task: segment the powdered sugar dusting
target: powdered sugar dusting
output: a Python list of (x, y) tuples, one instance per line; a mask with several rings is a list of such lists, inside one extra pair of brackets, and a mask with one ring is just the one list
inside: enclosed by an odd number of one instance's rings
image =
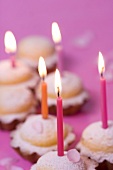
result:
[(36, 121), (32, 123), (32, 127), (36, 130), (37, 133), (42, 133), (43, 129), (42, 123), (38, 121)]
[[(65, 93), (63, 94), (67, 93), (67, 94), (71, 92), (73, 89), (74, 91), (74, 93), (80, 89), (82, 89), (82, 83), (79, 77), (72, 73), (67, 71), (65, 71), (64, 73), (63, 71), (63, 76), (61, 77), (62, 87), (62, 94)], [(54, 81), (55, 77), (54, 73), (52, 73), (48, 75), (45, 79), (45, 80), (48, 85), (48, 92), (49, 94), (53, 94), (55, 93), (54, 90)], [(68, 89), (67, 87), (68, 84)]]
[(55, 170), (76, 170), (74, 169), (79, 170), (95, 170), (95, 167), (98, 165), (93, 161), (87, 161), (87, 158), (81, 157), (80, 161), (76, 163), (74, 163), (68, 160), (67, 156), (67, 152), (64, 153), (64, 156), (58, 157), (60, 156), (58, 156), (56, 151), (52, 152), (50, 152), (44, 155), (40, 158), (39, 159), (37, 162), (37, 164), (32, 167), (31, 166), (31, 170), (50, 170), (48, 169)]
[[(83, 145), (81, 141), (78, 143), (77, 148), (80, 149), (81, 154), (82, 154), (86, 155), (90, 157), (98, 162), (103, 162), (105, 160), (110, 161), (108, 162), (113, 163), (113, 154), (112, 150), (108, 152), (107, 149), (107, 148), (111, 147), (112, 149), (113, 145), (113, 121), (109, 121), (109, 127), (107, 129), (103, 129), (101, 125), (101, 122), (97, 122), (90, 125), (83, 131), (82, 138), (88, 143), (91, 139), (91, 143), (93, 147), (94, 146), (98, 147), (97, 149), (96, 151), (92, 151), (91, 148), (88, 148), (88, 144), (87, 147)], [(106, 149), (106, 150), (99, 151), (98, 152), (98, 148), (100, 148), (102, 147)]]
[[(62, 83), (62, 93), (67, 95), (71, 93), (72, 93), (73, 90), (75, 94), (77, 90), (79, 90), (83, 88), (82, 86), (82, 82), (81, 81), (77, 76), (72, 73), (68, 72), (64, 72), (63, 74), (63, 78), (61, 79)], [(74, 96), (67, 98), (63, 98), (63, 107), (66, 108), (69, 106), (77, 105), (80, 104), (85, 103), (83, 102), (89, 98), (89, 97), (88, 93), (84, 90), (82, 91), (78, 94)], [(48, 94), (50, 94), (55, 95), (54, 88), (54, 74), (52, 73), (48, 75), (45, 80), (48, 86)], [(56, 105), (56, 97), (54, 98), (48, 97), (48, 104), (49, 106)], [(41, 94), (40, 90), (37, 90), (37, 98), (41, 100)], [(68, 89), (67, 87), (68, 84)]]
[[(25, 124), (20, 124), (17, 129), (18, 130), (13, 131), (11, 134), (12, 139), (11, 144), (12, 147), (17, 148), (19, 147), (21, 151), (26, 153), (30, 153), (30, 154), (35, 152), (36, 153), (39, 155), (42, 155), (49, 151), (54, 150), (58, 149), (57, 148), (57, 144), (55, 144), (51, 146), (41, 147), (34, 145), (27, 141), (22, 138), (21, 135), (25, 133), (25, 131), (29, 136), (28, 135), (29, 139), (31, 134), (31, 139), (32, 141), (32, 137), (35, 136), (35, 139), (36, 137), (38, 141), (38, 136), (36, 132), (33, 128), (30, 128), (30, 132), (29, 133), (29, 128), (23, 128), (23, 125)], [(65, 125), (68, 129), (68, 133), (64, 140), (64, 145), (66, 149), (70, 143), (74, 141), (75, 137), (75, 135), (76, 134), (72, 133), (72, 128), (70, 128), (70, 126)], [(40, 121), (41, 117), (40, 115), (33, 115), (35, 116), (30, 116), (29, 118), (30, 122), (29, 127), (31, 126), (32, 120), (36, 119), (36, 117), (38, 117)], [(55, 121), (57, 119), (52, 116), (49, 116)], [(24, 130), (26, 129), (26, 131)]]

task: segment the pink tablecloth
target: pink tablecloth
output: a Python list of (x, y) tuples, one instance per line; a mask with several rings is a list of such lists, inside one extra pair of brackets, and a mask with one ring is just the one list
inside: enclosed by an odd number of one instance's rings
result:
[[(65, 53), (65, 69), (69, 70), (77, 74), (82, 78), (84, 85), (90, 93), (90, 100), (85, 106), (80, 113), (76, 115), (68, 117), (64, 117), (64, 121), (70, 123), (74, 128), (77, 138), (76, 142), (79, 140), (83, 129), (90, 123), (102, 119), (100, 118), (99, 83), (99, 77), (97, 69), (97, 61), (99, 49), (103, 54), (107, 65), (107, 69), (109, 69), (109, 65), (113, 62), (113, 1), (111, 0), (108, 1), (104, 0), (97, 1), (99, 0), (92, 1), (88, 0), (73, 0), (69, 1), (67, 0), (63, 1), (59, 0), (55, 1), (56, 0), (28, 0), (24, 1), (22, 0), (18, 1), (12, 0), (6, 2), (6, 1), (1, 0), (0, 5), (0, 58), (2, 59), (7, 57), (4, 51), (4, 47), (3, 40), (5, 31), (10, 30), (14, 33), (18, 43), (21, 38), (30, 34), (38, 34), (45, 35), (51, 39), (51, 24), (54, 20), (58, 22), (61, 30), (63, 41), (63, 45)], [(10, 144), (9, 133), (7, 132), (0, 131), (0, 159), (8, 157), (14, 158), (18, 160), (15, 164), (21, 167), (25, 170), (29, 169), (31, 165), (29, 162), (23, 159), (14, 151), (10, 148)], [(112, 105), (113, 97), (113, 82), (111, 76), (111, 80), (107, 84), (107, 91), (108, 111), (108, 115), (109, 119), (113, 119), (113, 103)], [(112, 73), (112, 67), (111, 70)]]

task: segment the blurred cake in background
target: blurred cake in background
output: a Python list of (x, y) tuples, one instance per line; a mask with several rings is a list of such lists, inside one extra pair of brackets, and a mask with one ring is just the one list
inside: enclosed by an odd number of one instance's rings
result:
[(39, 78), (35, 71), (33, 71), (27, 66), (21, 62), (17, 60), (15, 62), (15, 67), (12, 67), (11, 62), (10, 60), (2, 60), (0, 63), (0, 87), (14, 87), (21, 86), (33, 89), (37, 84), (39, 80)]
[[(61, 95), (63, 99), (63, 111), (64, 115), (70, 115), (75, 113), (81, 109), (81, 108), (85, 103), (88, 100), (89, 96), (88, 92), (84, 89), (81, 79), (76, 75), (70, 72), (66, 71), (62, 72), (61, 80), (62, 84), (62, 88)], [(46, 84), (47, 82), (48, 92), (48, 101), (49, 113), (56, 114), (56, 96), (54, 88), (54, 73), (50, 73), (45, 79)], [(36, 93), (37, 99), (40, 103), (42, 98), (41, 95), (41, 85), (40, 83), (36, 90)]]
[(20, 87), (12, 88), (4, 87), (0, 87), (0, 128), (6, 130), (11, 130), (15, 128), (18, 123), (23, 122), (28, 115), (34, 113), (36, 109), (36, 103), (35, 98), (32, 92), (26, 88)]
[(42, 36), (37, 36), (37, 35), (35, 36), (29, 36), (22, 39), (20, 41), (18, 44), (17, 51), (17, 57), (27, 64), (33, 68), (37, 69), (37, 66), (40, 55), (41, 56), (44, 58), (47, 68), (48, 73), (54, 71), (56, 67), (57, 59), (54, 46), (53, 45), (50, 40), (46, 37)]
[[(17, 126), (17, 129), (12, 132), (11, 135), (12, 140), (11, 141), (11, 147), (15, 149), (21, 156), (30, 161), (34, 163), (35, 162), (37, 161), (39, 157), (50, 151), (57, 150), (57, 120), (55, 116), (49, 115), (47, 119), (45, 119), (41, 116), (43, 115), (32, 115), (28, 117), (25, 122)], [(72, 131), (72, 127), (67, 124), (64, 123), (64, 145), (65, 149), (68, 149), (69, 145), (74, 142), (75, 138), (75, 134)]]

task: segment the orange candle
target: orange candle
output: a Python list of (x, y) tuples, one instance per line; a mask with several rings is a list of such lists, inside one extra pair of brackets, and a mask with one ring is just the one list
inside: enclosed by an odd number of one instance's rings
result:
[(40, 76), (42, 79), (41, 88), (42, 92), (42, 96), (41, 109), (41, 113), (44, 119), (47, 119), (48, 117), (48, 111), (47, 96), (47, 85), (45, 81), (44, 80), (47, 73), (45, 62), (42, 56), (41, 58), (40, 56), (39, 60), (39, 64), (38, 68)]

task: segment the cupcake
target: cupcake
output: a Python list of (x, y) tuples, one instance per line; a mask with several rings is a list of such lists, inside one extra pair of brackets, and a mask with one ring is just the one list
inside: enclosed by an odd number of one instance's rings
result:
[[(63, 99), (63, 111), (64, 115), (69, 115), (74, 113), (81, 109), (81, 108), (88, 99), (89, 96), (85, 89), (83, 87), (81, 80), (74, 74), (70, 72), (64, 71), (61, 78), (62, 84), (62, 90), (61, 95)], [(54, 73), (50, 73), (45, 79), (46, 82), (48, 86), (48, 100), (49, 112), (54, 114), (56, 111), (56, 96), (54, 92)], [(41, 85), (40, 83), (36, 90), (36, 93), (37, 99), (40, 103), (41, 101)]]
[(28, 67), (19, 61), (17, 59), (16, 64), (16, 66), (14, 67), (12, 67), (10, 60), (2, 60), (0, 64), (0, 87), (14, 87), (21, 86), (30, 88), (34, 88), (38, 82), (39, 80), (39, 78), (35, 72), (34, 72)]
[[(36, 162), (39, 157), (43, 155), (49, 151), (52, 151), (57, 149), (57, 121), (56, 117), (49, 115), (47, 119), (42, 118), (42, 115), (33, 115), (29, 117), (28, 117), (25, 122), (17, 126), (17, 129), (12, 132), (11, 135), (11, 147), (15, 149), (21, 156), (30, 161), (34, 163), (35, 162)], [(72, 131), (72, 129), (69, 125), (65, 124), (64, 125), (64, 146), (66, 150), (70, 144), (75, 140), (75, 135)]]
[(27, 64), (33, 68), (37, 69), (37, 64), (40, 56), (43, 56), (46, 64), (48, 73), (55, 70), (56, 66), (57, 59), (54, 47), (50, 40), (47, 38), (43, 36), (29, 36), (24, 38), (19, 42), (17, 50), (17, 57)]
[(3, 60), (2, 62), (1, 60), (0, 67), (0, 87), (14, 87), (21, 86), (30, 88), (34, 88), (37, 84), (39, 80), (39, 78), (35, 72), (31, 71), (31, 69), (27, 67), (27, 66), (22, 63), (18, 61), (16, 61), (16, 66), (13, 68), (11, 65), (11, 64), (10, 60)]
[(36, 102), (35, 102), (33, 93), (29, 90), (25, 88), (22, 87), (16, 88), (1, 87), (0, 90), (0, 128), (6, 130), (10, 130), (14, 129), (16, 125), (20, 122), (23, 122), (28, 115), (29, 114), (34, 113), (35, 109)]
[(30, 170), (95, 170), (95, 168), (97, 165), (97, 163), (93, 161), (88, 159), (88, 158), (84, 156), (80, 156), (80, 154), (74, 149), (70, 150), (68, 152), (64, 152), (64, 156), (58, 156), (56, 151), (52, 151), (47, 153), (41, 157), (39, 159), (36, 164), (33, 165)]
[(96, 168), (99, 170), (113, 170), (113, 121), (109, 121), (108, 124), (108, 128), (104, 129), (103, 130), (101, 122), (96, 122), (91, 124), (83, 131), (81, 139), (77, 146), (77, 147), (80, 151), (82, 155), (85, 155), (89, 157), (99, 163), (99, 166)]

